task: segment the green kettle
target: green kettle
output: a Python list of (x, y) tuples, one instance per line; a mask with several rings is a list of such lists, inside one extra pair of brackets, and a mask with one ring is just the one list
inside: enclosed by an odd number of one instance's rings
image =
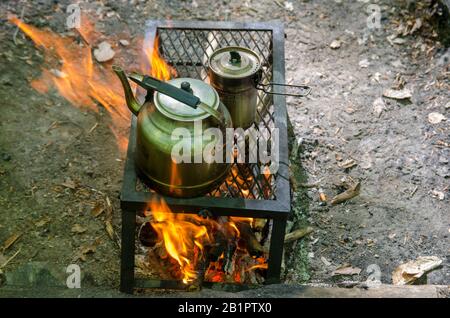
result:
[[(164, 195), (179, 197), (193, 197), (203, 195), (213, 190), (225, 180), (230, 168), (230, 163), (225, 160), (230, 149), (225, 143), (226, 129), (232, 127), (231, 116), (214, 88), (202, 81), (190, 78), (177, 78), (164, 82), (149, 76), (133, 73), (127, 75), (118, 65), (112, 67), (122, 83), (128, 108), (137, 118), (137, 124), (135, 157), (137, 168), (145, 177), (152, 189)], [(153, 99), (141, 105), (135, 98), (130, 87), (127, 77), (153, 94)], [(215, 134), (204, 133), (211, 131)], [(210, 154), (207, 159), (205, 153)]]

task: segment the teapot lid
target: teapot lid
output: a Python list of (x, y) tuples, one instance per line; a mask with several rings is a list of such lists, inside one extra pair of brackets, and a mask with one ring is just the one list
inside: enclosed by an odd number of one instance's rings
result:
[[(185, 104), (159, 92), (156, 92), (154, 96), (154, 103), (157, 109), (166, 116), (172, 119), (180, 121), (192, 121), (205, 119), (211, 115), (200, 108), (193, 108)], [(167, 83), (173, 85), (191, 93), (198, 97), (203, 103), (216, 110), (218, 109), (220, 101), (219, 97), (215, 89), (201, 80), (189, 78), (177, 78), (167, 81)]]
[(239, 79), (254, 75), (260, 68), (260, 59), (257, 53), (247, 48), (236, 46), (230, 46), (221, 48), (213, 52), (209, 59), (209, 66), (213, 72), (222, 77)]

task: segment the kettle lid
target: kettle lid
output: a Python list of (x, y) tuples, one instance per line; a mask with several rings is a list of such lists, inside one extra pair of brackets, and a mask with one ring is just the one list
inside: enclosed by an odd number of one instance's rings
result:
[(213, 72), (222, 77), (239, 79), (254, 75), (261, 67), (260, 57), (257, 53), (247, 48), (236, 46), (227, 46), (219, 49), (213, 52), (209, 59), (209, 67)]
[[(157, 109), (166, 116), (172, 119), (180, 121), (192, 121), (205, 119), (211, 115), (200, 108), (193, 108), (171, 97), (156, 91), (154, 98), (154, 103)], [(219, 108), (219, 97), (215, 89), (201, 80), (189, 78), (177, 78), (167, 81), (167, 83), (180, 88), (193, 94), (199, 98), (203, 103), (216, 110)]]

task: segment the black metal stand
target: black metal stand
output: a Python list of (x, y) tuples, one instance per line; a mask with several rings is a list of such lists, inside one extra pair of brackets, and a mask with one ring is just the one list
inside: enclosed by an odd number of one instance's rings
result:
[(126, 293), (132, 294), (134, 289), (134, 285), (135, 249), (135, 232), (136, 216), (136, 212), (122, 209), (122, 221), (121, 244), (121, 262), (120, 291)]
[[(193, 198), (182, 198), (164, 197), (152, 191), (137, 191), (138, 178), (134, 158), (134, 152), (136, 145), (136, 117), (132, 119), (128, 149), (121, 194), (122, 222), (121, 277), (120, 291), (132, 294), (135, 287), (154, 288), (181, 288), (179, 282), (169, 281), (149, 281), (135, 280), (134, 273), (136, 229), (136, 214), (142, 215), (152, 199), (163, 199), (174, 213), (196, 213), (205, 208), (215, 216), (231, 216), (272, 219), (273, 223), (270, 239), (270, 245), (266, 283), (279, 283), (280, 277), (286, 222), (290, 212), (290, 189), (288, 164), (287, 117), (285, 96), (275, 95), (269, 99), (259, 96), (259, 109), (266, 109), (258, 112), (260, 119), (259, 124), (267, 127), (277, 128), (279, 132), (279, 168), (272, 182), (269, 199), (259, 185), (254, 187), (259, 194), (248, 197), (238, 193), (229, 193), (223, 197), (209, 196)], [(284, 30), (281, 23), (200, 22), (196, 21), (185, 22), (171, 21), (148, 21), (145, 43), (153, 43), (157, 35), (160, 40), (160, 48), (165, 59), (177, 67), (180, 76), (204, 79), (206, 68), (205, 61), (200, 57), (207, 55), (213, 41), (216, 47), (232, 45), (246, 46), (259, 52), (263, 60), (263, 79), (279, 83), (285, 83), (284, 46)], [(274, 87), (274, 92), (282, 93), (282, 87)], [(261, 171), (256, 171), (254, 179), (261, 175)], [(255, 165), (253, 170), (260, 169)]]
[(281, 265), (282, 261), (284, 241), (286, 224), (287, 220), (287, 216), (282, 218), (273, 219), (273, 224), (271, 237), (270, 241), (270, 245), (268, 265), (268, 271), (266, 281), (267, 284), (275, 284), (280, 282)]

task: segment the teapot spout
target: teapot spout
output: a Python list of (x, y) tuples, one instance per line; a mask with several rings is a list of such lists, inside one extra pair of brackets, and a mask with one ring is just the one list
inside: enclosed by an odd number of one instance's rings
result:
[(124, 90), (126, 102), (128, 107), (133, 114), (137, 116), (142, 105), (137, 101), (132, 91), (126, 75), (122, 68), (116, 65), (113, 65), (112, 68), (119, 78), (122, 84)]

